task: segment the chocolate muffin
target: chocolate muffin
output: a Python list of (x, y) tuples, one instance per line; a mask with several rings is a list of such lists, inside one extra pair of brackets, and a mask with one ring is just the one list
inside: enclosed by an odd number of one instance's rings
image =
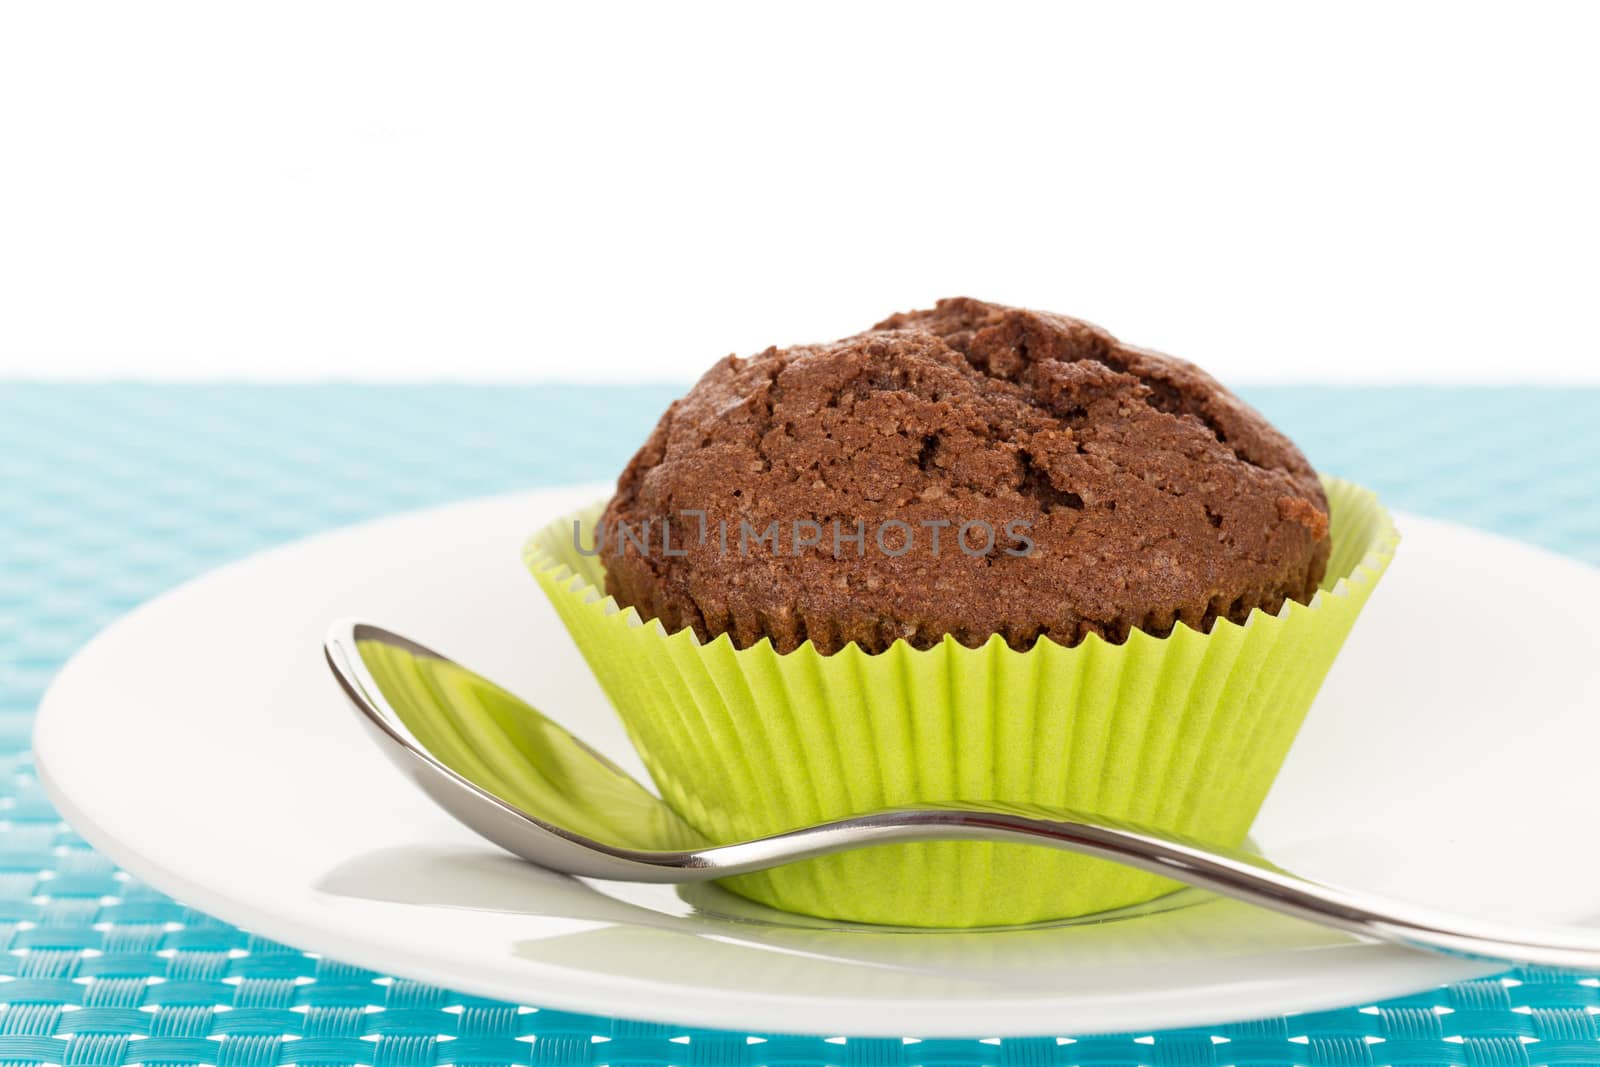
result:
[(725, 633), (741, 648), (767, 637), (783, 653), (809, 641), (825, 655), (853, 643), (877, 653), (901, 639), (925, 649), (948, 635), (974, 648), (996, 634), (1023, 651), (1042, 638), (1072, 646), (1092, 634), (1120, 643), (1136, 628), (1161, 637), (1179, 623), (1207, 632), (1219, 617), (1241, 622), (1255, 609), (1276, 613), (1287, 598), (1307, 602), (1317, 590), (1329, 556), (1328, 505), (1315, 471), (1292, 443), (1228, 390), (1188, 362), (1122, 344), (1099, 327), (1068, 317), (957, 298), (925, 311), (897, 314), (852, 338), (723, 359), (668, 410), (622, 475), (597, 534), (608, 594), (673, 631), (690, 627), (704, 641)]

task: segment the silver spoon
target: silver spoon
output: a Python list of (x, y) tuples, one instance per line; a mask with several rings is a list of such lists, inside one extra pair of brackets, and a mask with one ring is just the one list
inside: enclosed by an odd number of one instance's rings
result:
[(628, 774), (520, 699), (435, 651), (376, 626), (347, 621), (334, 624), (325, 641), (326, 660), (374, 740), (395, 765), (458, 821), (509, 852), (555, 872), (610, 880), (673, 883), (725, 878), (821, 855), (891, 842), (953, 840), (1008, 842), (1057, 848), (1111, 860), (1356, 935), (1457, 956), (1582, 969), (1600, 969), (1600, 932), (1577, 927), (1536, 930), (1459, 917), (1320, 883), (1290, 873), (1258, 855), (1208, 846), (1166, 833), (1078, 812), (1018, 805), (948, 803), (881, 810), (728, 845), (709, 842)]

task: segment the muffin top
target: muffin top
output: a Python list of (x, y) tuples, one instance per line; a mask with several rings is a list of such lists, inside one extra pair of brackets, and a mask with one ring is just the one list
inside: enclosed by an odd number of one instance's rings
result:
[(596, 533), (610, 595), (674, 631), (689, 626), (704, 640), (726, 633), (741, 648), (767, 637), (783, 652), (809, 641), (825, 655), (853, 642), (872, 653), (901, 640), (926, 648), (947, 636), (974, 647), (997, 635), (1021, 650), (1043, 637), (1068, 646), (1093, 633), (1117, 643), (1136, 628), (1161, 637), (1180, 622), (1199, 629), (1314, 595), (1329, 554), (1327, 504), (1317, 476), (1300, 451), (1256, 412), (1191, 363), (1121, 344), (1099, 327), (1067, 317), (956, 298), (928, 310), (893, 315), (870, 330), (829, 344), (798, 346), (721, 360), (666, 413), (623, 473)]

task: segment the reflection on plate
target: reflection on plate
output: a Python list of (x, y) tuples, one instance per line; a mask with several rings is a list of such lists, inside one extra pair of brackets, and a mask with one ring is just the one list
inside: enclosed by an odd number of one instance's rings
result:
[(1184, 890), (1148, 904), (1095, 916), (1020, 927), (983, 930), (937, 930), (859, 925), (781, 912), (744, 899), (708, 883), (680, 886), (606, 882), (556, 875), (481, 848), (385, 849), (362, 854), (328, 872), (317, 888), (325, 894), (369, 901), (575, 921), (583, 925), (550, 936), (518, 942), (514, 951), (545, 963), (557, 961), (604, 969), (620, 977), (641, 975), (734, 988), (751, 980), (770, 981), (775, 970), (790, 972), (802, 982), (833, 981), (865, 994), (882, 987), (886, 974), (931, 994), (950, 995), (1003, 987), (1026, 990), (1071, 980), (1089, 970), (1112, 982), (1152, 966), (1168, 968), (1213, 960), (1221, 953), (1241, 958), (1298, 949), (1356, 945), (1353, 938), (1196, 890)]

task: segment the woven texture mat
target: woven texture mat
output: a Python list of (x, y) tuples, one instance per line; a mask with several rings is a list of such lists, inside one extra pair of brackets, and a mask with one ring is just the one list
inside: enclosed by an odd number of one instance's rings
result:
[[(362, 970), (257, 938), (135, 882), (72, 833), (41, 795), (28, 756), (30, 718), (53, 672), (99, 628), (138, 603), (203, 570), (288, 539), (383, 513), (522, 487), (607, 479), (616, 473), (676, 389), (43, 386), (0, 383), (0, 946), (0, 1064), (216, 1064), (238, 1067), (312, 1063), (413, 1067), (452, 1064), (915, 1067), (1242, 1064), (1600, 1064), (1600, 979), (1527, 969), (1378, 1004), (1192, 1030), (1111, 1036), (989, 1040), (837, 1039), (714, 1032), (509, 1006)], [(1248, 394), (1326, 470), (1374, 486), (1393, 507), (1463, 521), (1600, 564), (1600, 390), (1282, 390)]]

